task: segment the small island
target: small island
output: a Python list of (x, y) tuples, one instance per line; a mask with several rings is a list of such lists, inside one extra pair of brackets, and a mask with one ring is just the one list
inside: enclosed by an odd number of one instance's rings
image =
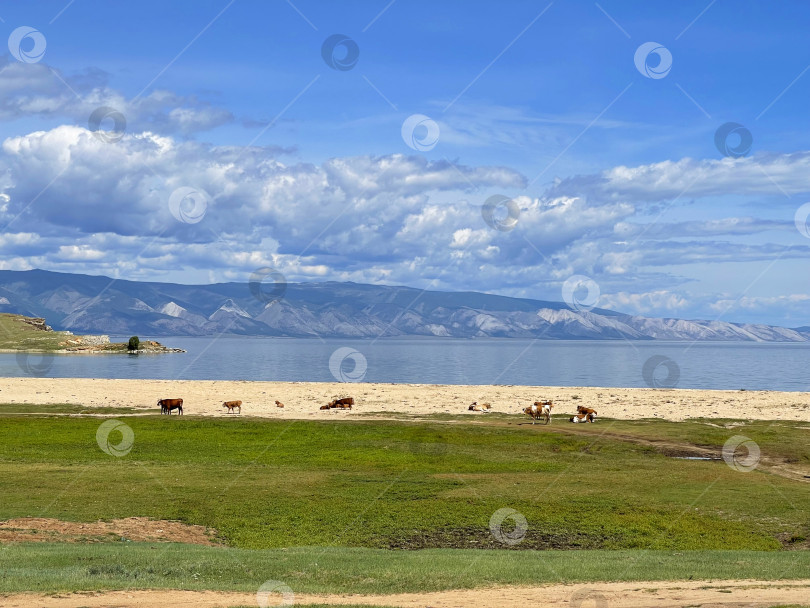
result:
[(137, 349), (133, 350), (127, 342), (111, 343), (107, 335), (75, 335), (69, 331), (55, 331), (46, 323), (45, 319), (8, 313), (0, 313), (0, 352), (14, 352), (27, 351), (36, 352), (98, 354), (152, 354), (186, 352), (182, 349), (170, 348), (151, 340), (137, 341)]

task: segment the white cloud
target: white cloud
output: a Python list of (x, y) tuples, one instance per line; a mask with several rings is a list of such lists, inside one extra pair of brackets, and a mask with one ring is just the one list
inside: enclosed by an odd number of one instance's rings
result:
[(734, 310), (751, 310), (755, 311), (771, 309), (776, 307), (781, 308), (795, 308), (806, 304), (810, 299), (810, 295), (806, 294), (791, 294), (769, 297), (757, 297), (745, 296), (733, 299), (720, 299), (708, 305), (713, 310), (724, 313)]
[(599, 307), (642, 314), (654, 312), (659, 314), (664, 311), (675, 313), (684, 309), (689, 305), (687, 299), (680, 295), (667, 290), (658, 290), (644, 293), (634, 293), (622, 292), (610, 294), (601, 294), (598, 304)]
[(83, 73), (68, 75), (44, 63), (26, 64), (11, 60), (7, 57), (0, 57), (0, 119), (11, 120), (22, 117), (68, 118), (76, 123), (87, 125), (91, 114), (99, 107), (111, 107), (125, 115), (128, 130), (135, 132), (147, 130), (164, 133), (185, 135), (208, 130), (234, 121), (234, 117), (229, 111), (193, 96), (183, 96), (164, 90), (156, 90), (130, 101), (123, 93), (108, 86), (106, 74), (99, 70), (88, 70)]
[[(104, 143), (83, 127), (62, 126), (5, 139), (0, 154), (0, 226), (15, 221), (0, 242), (7, 264), (145, 278), (189, 276), (184, 280), (242, 280), (257, 266), (278, 266), (291, 280), (323, 279), (397, 283), (441, 289), (472, 289), (559, 300), (561, 282), (576, 273), (593, 277), (607, 294), (599, 306), (650, 314), (712, 309), (702, 293), (690, 298), (676, 290), (690, 278), (671, 274), (671, 267), (703, 267), (716, 262), (741, 262), (810, 257), (807, 245), (772, 240), (792, 229), (788, 219), (706, 215), (678, 221), (643, 223), (648, 205), (663, 201), (690, 179), (704, 196), (748, 192), (745, 185), (726, 186), (735, 180), (770, 194), (779, 189), (761, 171), (772, 171), (793, 187), (809, 187), (810, 152), (732, 161), (678, 161), (632, 168), (618, 167), (594, 176), (579, 176), (555, 183), (542, 197), (525, 194), (525, 176), (501, 166), (471, 166), (399, 154), (334, 158), (319, 164), (281, 162), (278, 149), (207, 145), (154, 131), (129, 131), (118, 143)], [(512, 195), (521, 212), (514, 230), (504, 233), (486, 226), (480, 210), (484, 200), (497, 191)], [(210, 198), (201, 222), (185, 225), (172, 217), (167, 204), (172, 191), (185, 186), (205, 191)], [(171, 120), (192, 125), (197, 118), (180, 111)], [(170, 93), (152, 98), (158, 106), (172, 100)]]
[(670, 160), (636, 167), (617, 166), (595, 175), (584, 175), (558, 180), (548, 194), (554, 196), (577, 192), (587, 197), (592, 204), (607, 203), (616, 200), (651, 203), (681, 198), (738, 195), (780, 195), (810, 191), (810, 151), (802, 151), (789, 154), (769, 154), (742, 158), (704, 159), (685, 158), (677, 161)]

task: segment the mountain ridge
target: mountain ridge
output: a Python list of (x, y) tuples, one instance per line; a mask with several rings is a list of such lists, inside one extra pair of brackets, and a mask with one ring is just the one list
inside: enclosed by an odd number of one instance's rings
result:
[(110, 334), (182, 335), (197, 336), (224, 334), (336, 338), (374, 338), (394, 336), (485, 337), (562, 339), (700, 340), (810, 342), (810, 327), (792, 328), (720, 321), (644, 317), (606, 309), (576, 310), (563, 303), (470, 292), (443, 292), (396, 286), (381, 286), (349, 282), (289, 283), (277, 298), (255, 296), (248, 284), (235, 282), (197, 285), (119, 280), (101, 276), (51, 272), (43, 270), (0, 271), (0, 311), (46, 318), (56, 327), (66, 330)]

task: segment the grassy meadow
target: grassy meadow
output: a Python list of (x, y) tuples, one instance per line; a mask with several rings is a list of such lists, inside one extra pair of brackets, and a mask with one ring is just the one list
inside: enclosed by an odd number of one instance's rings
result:
[(75, 337), (64, 332), (44, 331), (36, 329), (30, 325), (21, 321), (22, 317), (18, 315), (6, 313), (0, 313), (0, 349), (13, 350), (29, 350), (50, 352), (64, 349), (64, 345), (58, 344), (69, 338)]
[[(192, 588), (255, 589), (258, 578), (283, 580), (303, 592), (388, 592), (579, 580), (653, 580), (703, 578), (798, 578), (810, 576), (810, 483), (775, 474), (779, 465), (807, 468), (810, 461), (809, 425), (757, 422), (726, 428), (722, 421), (602, 421), (593, 425), (528, 425), (513, 416), (448, 418), (444, 416), (418, 424), (404, 421), (283, 421), (245, 417), (213, 418), (120, 415), (135, 435), (131, 451), (123, 457), (109, 456), (96, 444), (100, 418), (65, 415), (89, 411), (79, 406), (0, 406), (0, 518), (45, 517), (87, 522), (137, 516), (181, 521), (217, 529), (223, 548), (121, 541), (103, 544), (7, 544), (0, 547), (0, 591), (114, 588)], [(770, 467), (742, 473), (719, 461), (684, 460), (671, 457), (703, 449), (717, 452), (732, 435), (744, 435), (756, 441)], [(507, 517), (500, 530), (519, 541), (500, 543), (489, 527), (494, 513), (504, 508), (517, 510), (526, 520), (525, 535)], [(113, 445), (122, 438), (115, 430), (108, 438)]]

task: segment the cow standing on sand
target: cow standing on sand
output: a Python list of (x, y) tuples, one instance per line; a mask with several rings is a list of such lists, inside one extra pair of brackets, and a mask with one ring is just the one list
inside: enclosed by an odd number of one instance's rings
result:
[(174, 409), (177, 409), (179, 415), (183, 415), (183, 399), (181, 398), (179, 399), (159, 399), (157, 404), (161, 409), (161, 414), (166, 414), (171, 415), (171, 411)]
[(239, 412), (237, 413), (241, 414), (241, 408), (242, 400), (236, 400), (234, 401), (229, 401), (223, 402), (222, 406), (228, 409), (228, 413), (233, 413), (238, 407)]

